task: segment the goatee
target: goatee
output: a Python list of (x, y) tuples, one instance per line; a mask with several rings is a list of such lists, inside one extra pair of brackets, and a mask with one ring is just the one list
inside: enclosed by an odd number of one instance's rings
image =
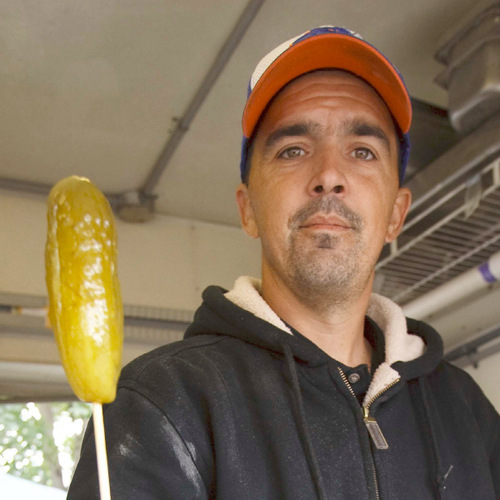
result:
[[(296, 291), (306, 301), (317, 307), (325, 307), (327, 302), (329, 306), (342, 303), (346, 301), (365, 287), (371, 275), (366, 272), (363, 256), (365, 249), (365, 245), (361, 237), (364, 222), (360, 216), (350, 209), (339, 199), (334, 197), (330, 198), (325, 197), (313, 200), (295, 214), (290, 220), (290, 230), (289, 249), (286, 265), (288, 277)], [(316, 214), (334, 214), (341, 218), (349, 224), (349, 233), (334, 234), (328, 231), (305, 235), (301, 228), (304, 223)], [(350, 239), (352, 244), (343, 247), (346, 238)]]

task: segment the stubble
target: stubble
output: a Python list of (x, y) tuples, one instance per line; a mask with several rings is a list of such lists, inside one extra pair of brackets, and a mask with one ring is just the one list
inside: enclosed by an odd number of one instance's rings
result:
[[(312, 307), (318, 308), (337, 306), (348, 301), (365, 289), (371, 275), (370, 264), (366, 262), (365, 253), (366, 245), (362, 238), (364, 222), (360, 216), (346, 206), (340, 199), (332, 197), (314, 199), (292, 217), (289, 224), (291, 230), (288, 242), (288, 250), (285, 265), (289, 284), (300, 297)], [(308, 219), (318, 213), (338, 215), (349, 224), (350, 229), (344, 233), (335, 234), (327, 231), (307, 234), (300, 228)]]

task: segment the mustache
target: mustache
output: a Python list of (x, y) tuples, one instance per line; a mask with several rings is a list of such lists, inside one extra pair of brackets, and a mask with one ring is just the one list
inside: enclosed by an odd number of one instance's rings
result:
[(309, 218), (318, 213), (323, 213), (327, 215), (332, 213), (342, 218), (348, 222), (352, 229), (357, 230), (361, 229), (363, 225), (363, 219), (355, 212), (349, 208), (339, 199), (335, 197), (324, 197), (311, 200), (307, 205), (297, 211), (290, 220), (290, 226), (292, 229), (296, 229), (305, 223)]

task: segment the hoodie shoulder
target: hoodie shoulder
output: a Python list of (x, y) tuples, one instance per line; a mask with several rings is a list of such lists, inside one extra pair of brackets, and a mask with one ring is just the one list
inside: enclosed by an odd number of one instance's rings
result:
[(392, 365), (407, 381), (433, 372), (443, 360), (443, 343), (441, 337), (436, 330), (426, 323), (421, 321), (410, 318), (406, 318), (407, 328), (408, 333), (419, 337), (423, 340), (425, 347), (423, 354), (415, 359), (408, 361), (398, 361)]
[(136, 358), (125, 366), (122, 371), (120, 378), (120, 383), (130, 379), (138, 379), (142, 377), (144, 373), (158, 366), (165, 366), (175, 360), (187, 359), (191, 356), (196, 356), (196, 351), (215, 345), (224, 340), (220, 335), (213, 334), (193, 337), (161, 346), (150, 351)]

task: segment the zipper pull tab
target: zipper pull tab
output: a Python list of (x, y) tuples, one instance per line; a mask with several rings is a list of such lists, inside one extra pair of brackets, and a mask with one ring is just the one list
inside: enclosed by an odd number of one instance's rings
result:
[(364, 421), (368, 431), (377, 449), (388, 449), (389, 446), (375, 418), (369, 415), (369, 407), (363, 407)]

